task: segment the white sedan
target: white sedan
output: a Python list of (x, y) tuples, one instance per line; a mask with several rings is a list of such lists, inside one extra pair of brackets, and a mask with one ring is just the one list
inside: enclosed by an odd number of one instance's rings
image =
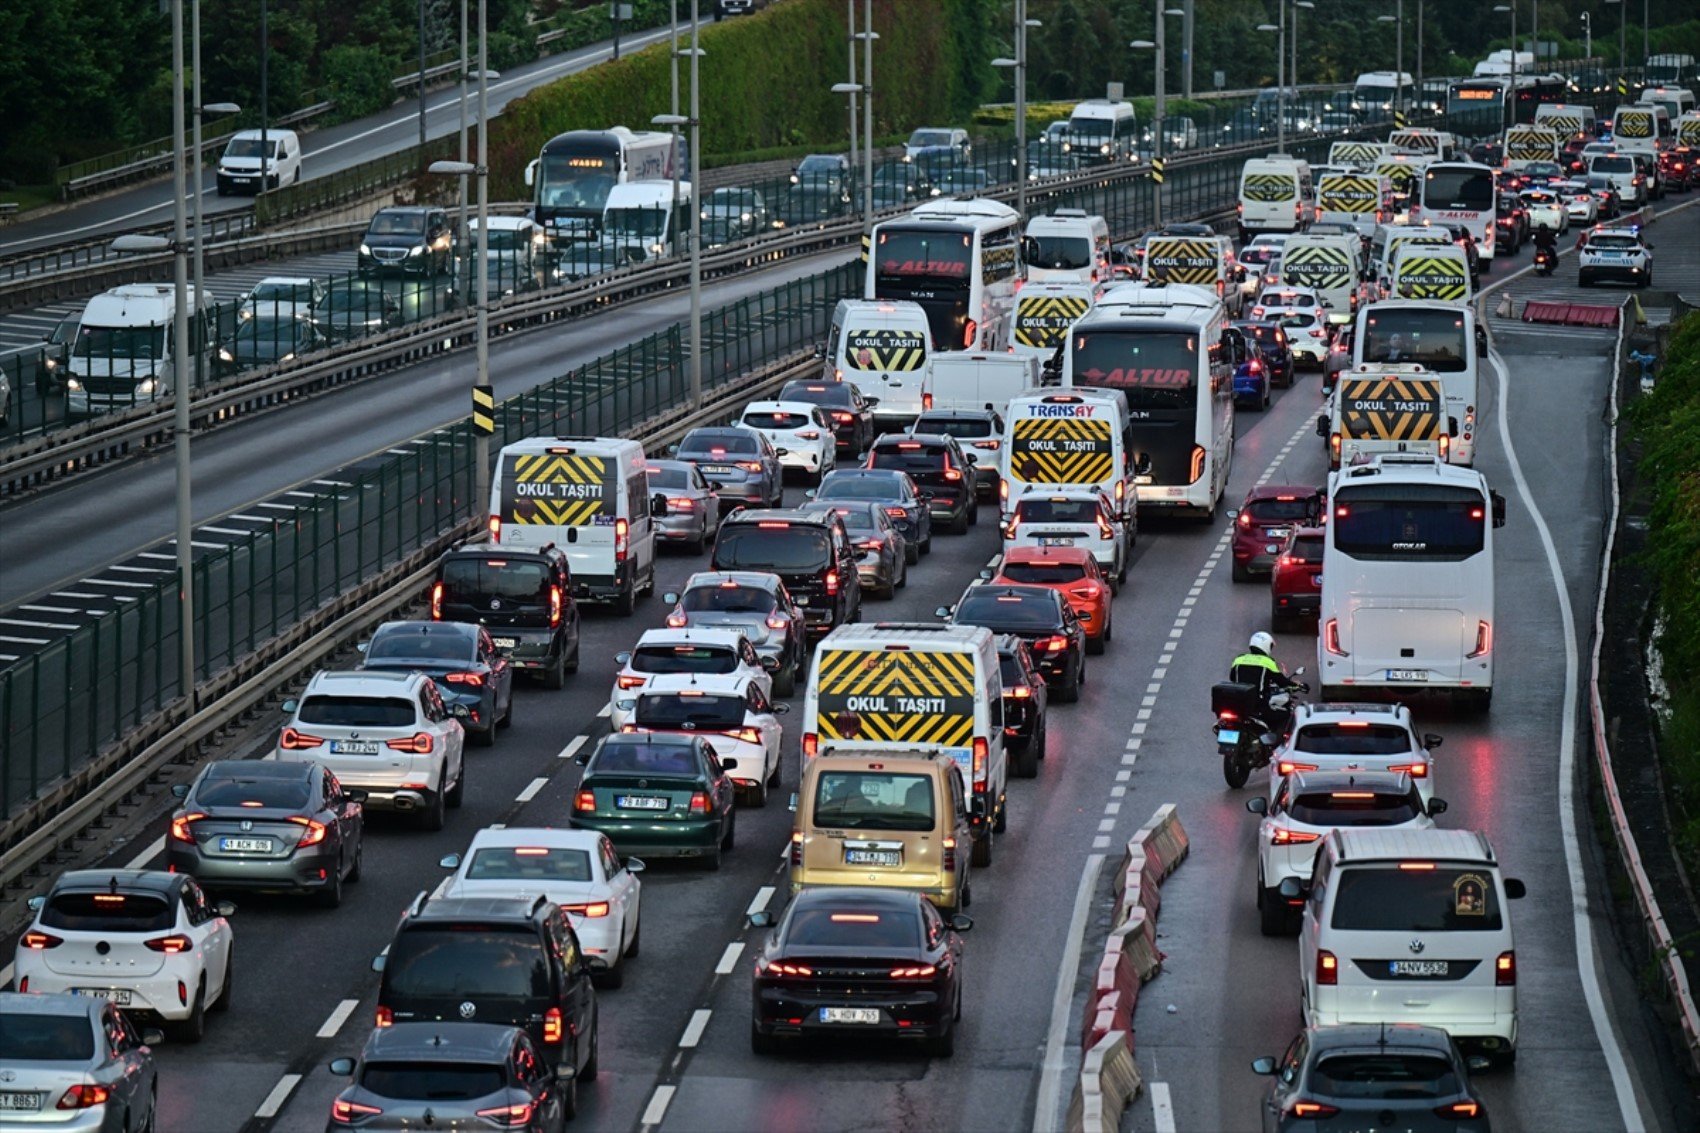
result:
[(256, 318), (280, 320), (307, 319), (315, 306), (324, 296), (327, 289), (323, 282), (309, 277), (272, 276), (263, 278), (238, 301), (238, 318), (245, 321)]
[(1562, 200), (1570, 222), (1574, 226), (1586, 226), (1597, 222), (1599, 211), (1599, 200), (1584, 183), (1568, 182), (1558, 186), (1556, 190)]
[(786, 704), (774, 705), (757, 679), (741, 672), (721, 675), (668, 675), (652, 677), (639, 696), (623, 732), (679, 733), (703, 738), (711, 744), (722, 767), (750, 806), (765, 807), (769, 788), (780, 784), (782, 728), (778, 717), (790, 710)]
[(817, 482), (836, 467), (836, 441), (832, 423), (820, 406), (811, 403), (787, 401), (754, 401), (747, 405), (738, 424), (762, 432), (776, 448), (781, 468), (799, 470), (814, 477)]
[(617, 732), (627, 723), (635, 706), (638, 693), (657, 676), (672, 674), (745, 674), (756, 680), (771, 698), (771, 677), (744, 633), (734, 628), (665, 628), (647, 629), (631, 651), (617, 654), (615, 660), (623, 666), (616, 676), (610, 699), (610, 728)]
[(1433, 796), (1437, 761), (1434, 753), (1444, 739), (1435, 733), (1418, 734), (1409, 708), (1400, 704), (1350, 703), (1301, 704), (1295, 708), (1290, 732), (1270, 761), (1267, 797), (1273, 798), (1283, 778), (1296, 772), (1337, 770), (1405, 773), (1411, 775), (1425, 801)]
[(465, 854), (449, 854), (439, 864), (454, 871), (441, 894), (448, 898), (532, 899), (540, 893), (566, 912), (583, 949), (605, 986), (620, 987), (624, 980), (624, 961), (639, 954), (641, 883), (636, 875), (646, 868), (639, 858), (620, 859), (606, 835), (590, 830), (510, 827), (480, 829)]

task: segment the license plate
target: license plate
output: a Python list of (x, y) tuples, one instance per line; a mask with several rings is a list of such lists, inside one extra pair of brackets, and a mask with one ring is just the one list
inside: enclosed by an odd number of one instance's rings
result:
[(9, 1112), (34, 1112), (39, 1111), (42, 1101), (42, 1094), (34, 1092), (10, 1091), (2, 1091), (0, 1095), (0, 1111)]
[(1222, 729), (1217, 732), (1218, 743), (1234, 744), (1238, 742), (1239, 738), (1239, 734), (1238, 730)]
[(901, 865), (901, 851), (846, 849), (845, 854), (845, 862), (849, 865), (867, 865), (896, 867)]
[(514, 649), (517, 644), (517, 639), (513, 638), (494, 637), (493, 641), (496, 647), (505, 651)]
[(625, 809), (638, 809), (656, 811), (667, 810), (671, 804), (668, 798), (643, 796), (616, 796), (616, 806)]
[(75, 995), (109, 1000), (117, 1006), (128, 1006), (131, 1002), (132, 994), (129, 989), (97, 988), (74, 988), (70, 991)]
[(1399, 681), (1428, 681), (1430, 671), (1414, 669), (1387, 669), (1385, 679)]
[(820, 1011), (820, 1022), (825, 1023), (834, 1023), (868, 1025), (877, 1025), (880, 1021), (881, 1011), (871, 1008), (844, 1008), (822, 1007)]
[(1449, 961), (1416, 961), (1396, 960), (1388, 963), (1391, 975), (1424, 977), (1445, 976), (1449, 974)]
[(1266, 538), (1275, 539), (1283, 538), (1289, 534), (1289, 529), (1279, 528), (1268, 528), (1264, 530)]
[(273, 850), (274, 846), (272, 839), (256, 838), (227, 838), (221, 838), (219, 844), (221, 851), (234, 852), (269, 852)]
[(723, 465), (704, 465), (700, 467), (704, 475), (722, 475), (731, 474), (734, 470), (731, 466)]
[(379, 746), (376, 742), (360, 741), (339, 741), (333, 740), (331, 744), (331, 750), (333, 754), (350, 754), (373, 755), (378, 754)]
[(1072, 547), (1075, 543), (1075, 538), (1071, 536), (1041, 536), (1038, 540), (1039, 546), (1057, 546)]
[(1268, 543), (1266, 546), (1266, 552), (1272, 554), (1278, 553), (1279, 545), (1275, 543)]
[(807, 606), (810, 600), (806, 594), (794, 593), (793, 598), (796, 605), (800, 607)]

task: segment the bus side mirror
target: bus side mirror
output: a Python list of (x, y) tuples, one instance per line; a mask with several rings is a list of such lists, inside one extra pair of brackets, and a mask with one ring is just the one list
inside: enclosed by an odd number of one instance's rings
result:
[(1495, 528), (1504, 527), (1506, 520), (1506, 506), (1504, 497), (1495, 491), (1489, 491), (1492, 505), (1493, 524)]
[(527, 164), (524, 173), (524, 183), (528, 188), (534, 186), (536, 170), (539, 164), (539, 160), (533, 160)]
[(1141, 476), (1147, 476), (1151, 474), (1152, 466), (1152, 462), (1148, 453), (1144, 452), (1140, 452), (1135, 456), (1134, 467), (1135, 474)]

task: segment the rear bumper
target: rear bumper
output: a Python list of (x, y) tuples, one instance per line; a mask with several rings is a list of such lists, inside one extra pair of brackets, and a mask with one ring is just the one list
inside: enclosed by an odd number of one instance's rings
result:
[(605, 602), (615, 601), (634, 589), (634, 578), (629, 564), (625, 564), (612, 575), (573, 574), (573, 599), (580, 601)]
[(702, 856), (712, 852), (719, 844), (721, 836), (719, 816), (702, 819), (663, 823), (605, 817), (582, 817), (574, 814), (568, 821), (570, 828), (595, 830), (606, 835), (622, 855), (637, 855), (645, 858), (678, 857), (685, 858)]
[(307, 851), (276, 859), (244, 859), (207, 854), (178, 842), (171, 842), (168, 847), (168, 867), (174, 872), (191, 874), (206, 888), (216, 890), (240, 890), (283, 892), (310, 892), (332, 884), (339, 871), (339, 847), (312, 847)]
[[(27, 977), (29, 992), (39, 994), (67, 993), (74, 989), (120, 989), (130, 992), (130, 1003), (117, 1005), (126, 1015), (147, 1017), (171, 1022), (187, 1018), (197, 990), (186, 965), (181, 972), (165, 969), (148, 976), (130, 976), (118, 981), (105, 973), (93, 972), (65, 975), (53, 972), (41, 964), (29, 965), (19, 963), (16, 975), (21, 979)], [(185, 991), (179, 996), (180, 976)]]
[(1272, 593), (1272, 607), (1280, 612), (1314, 617), (1320, 614), (1320, 594), (1315, 592), (1307, 593), (1285, 593), (1277, 591)]

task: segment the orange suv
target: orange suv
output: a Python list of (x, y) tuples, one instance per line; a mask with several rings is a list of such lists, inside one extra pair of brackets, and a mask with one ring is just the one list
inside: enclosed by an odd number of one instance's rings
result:
[(995, 584), (1016, 584), (1042, 586), (1056, 590), (1068, 604), (1086, 631), (1087, 653), (1102, 654), (1111, 635), (1111, 585), (1089, 549), (1081, 547), (1043, 547), (1017, 546), (1008, 549), (998, 573), (984, 572), (982, 577)]

